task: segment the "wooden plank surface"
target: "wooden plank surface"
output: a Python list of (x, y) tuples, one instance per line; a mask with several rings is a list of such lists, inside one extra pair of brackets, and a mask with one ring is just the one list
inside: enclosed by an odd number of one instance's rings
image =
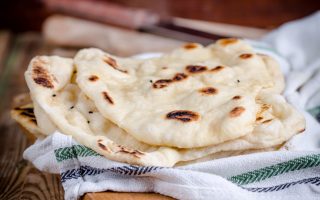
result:
[(24, 70), (31, 58), (35, 55), (48, 52), (43, 46), (41, 38), (36, 34), (29, 34), (18, 36), (14, 36), (2, 31), (0, 34), (0, 59), (1, 63), (0, 84), (0, 94), (1, 98), (0, 103), (0, 169), (0, 199), (34, 199), (63, 200), (63, 190), (59, 178), (59, 176), (41, 172), (36, 169), (28, 162), (22, 158), (23, 151), (30, 143), (15, 122), (10, 118), (9, 111), (12, 105), (13, 96), (22, 92), (27, 91), (23, 75)]
[(104, 192), (100, 193), (87, 193), (83, 198), (83, 200), (126, 200), (173, 200), (173, 198), (167, 197), (159, 194), (149, 193), (130, 193), (122, 192), (124, 193), (118, 192)]

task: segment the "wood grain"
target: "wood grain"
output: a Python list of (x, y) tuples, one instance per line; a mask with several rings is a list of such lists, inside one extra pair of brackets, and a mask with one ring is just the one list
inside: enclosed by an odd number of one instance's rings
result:
[(41, 37), (37, 34), (29, 34), (25, 35), (14, 36), (9, 42), (10, 37), (6, 35), (6, 41), (0, 39), (0, 41), (9, 44), (2, 52), (6, 52), (1, 63), (0, 86), (1, 99), (0, 116), (0, 199), (10, 200), (13, 199), (34, 199), (63, 200), (63, 190), (59, 178), (59, 176), (41, 172), (37, 170), (28, 162), (22, 158), (23, 151), (30, 143), (17, 124), (11, 120), (9, 113), (10, 108), (14, 106), (12, 100), (15, 95), (22, 92), (27, 91), (23, 75), (25, 68), (32, 57), (39, 54), (49, 53), (45, 46), (44, 48)]
[(101, 193), (87, 193), (83, 198), (83, 200), (124, 200), (122, 199), (129, 200), (173, 200), (173, 198), (165, 196), (159, 194), (151, 193), (130, 193), (122, 192), (124, 193), (118, 192), (105, 192)]

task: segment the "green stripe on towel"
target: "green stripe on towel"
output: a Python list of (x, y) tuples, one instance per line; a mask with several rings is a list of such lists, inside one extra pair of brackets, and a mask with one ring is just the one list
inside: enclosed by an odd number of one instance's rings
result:
[(313, 167), (319, 166), (320, 164), (320, 154), (314, 154), (316, 155), (312, 155), (301, 157), (291, 160), (266, 167), (234, 176), (227, 179), (234, 183), (240, 185), (245, 185), (251, 183), (258, 182), (274, 176), (275, 176), (289, 172), (303, 169)]
[(56, 160), (59, 162), (66, 160), (75, 158), (80, 157), (95, 156), (99, 156), (101, 155), (97, 153), (91, 149), (85, 146), (81, 145), (74, 145), (70, 147), (60, 148), (55, 150), (54, 153), (55, 151)]

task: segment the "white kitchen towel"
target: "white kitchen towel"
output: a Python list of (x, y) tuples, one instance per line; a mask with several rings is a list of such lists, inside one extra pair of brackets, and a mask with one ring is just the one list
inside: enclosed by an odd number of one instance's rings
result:
[[(307, 123), (307, 128), (305, 132), (296, 136), (288, 142), (286, 147), (289, 151), (268, 152), (224, 158), (175, 168), (151, 167), (140, 167), (111, 161), (101, 156), (92, 150), (75, 142), (71, 137), (57, 132), (43, 140), (39, 140), (24, 152), (24, 158), (32, 162), (38, 169), (53, 173), (60, 173), (66, 199), (76, 199), (87, 192), (94, 192), (110, 190), (115, 191), (138, 192), (155, 192), (179, 199), (275, 199), (283, 200), (288, 199), (320, 199), (320, 126), (315, 119), (319, 114), (318, 110), (320, 104), (319, 85), (320, 69), (320, 11), (308, 18), (286, 24), (264, 38), (262, 42), (251, 42), (257, 51), (271, 55), (279, 61), (286, 76), (287, 86), (284, 94), (288, 100), (304, 113)], [(307, 111), (311, 112), (314, 116), (313, 118)]]
[(283, 151), (259, 153), (225, 158), (173, 168), (157, 167), (145, 167), (129, 165), (108, 160), (87, 147), (78, 144), (69, 136), (57, 132), (52, 135), (30, 147), (24, 152), (24, 157), (32, 162), (38, 169), (52, 173), (60, 173), (65, 195), (65, 199), (70, 200), (76, 199), (87, 192), (96, 192), (109, 190), (113, 191), (134, 192), (155, 192), (179, 199), (213, 199), (232, 200), (244, 199), (249, 200), (262, 199), (297, 200), (304, 199), (308, 200), (320, 198), (320, 151)]

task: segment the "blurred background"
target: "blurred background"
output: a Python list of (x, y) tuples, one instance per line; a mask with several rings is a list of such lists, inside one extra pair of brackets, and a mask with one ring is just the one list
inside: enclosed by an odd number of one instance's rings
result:
[[(157, 13), (162, 16), (173, 16), (218, 22), (271, 29), (287, 21), (293, 20), (310, 14), (320, 8), (320, 2), (317, 0), (261, 0), (257, 1), (251, 0), (244, 0), (240, 1), (236, 0), (107, 0), (86, 0), (91, 3), (108, 2), (134, 8), (143, 8)], [(48, 4), (58, 4), (62, 2), (70, 2), (70, 5), (77, 4), (77, 0), (11, 0), (9, 1), (1, 1), (0, 5), (1, 9), (0, 15), (1, 19), (1, 28), (6, 28), (17, 31), (41, 30), (41, 26), (45, 18), (60, 11), (48, 7)], [(93, 10), (88, 10), (88, 15), (95, 11)], [(68, 14), (72, 15), (75, 14), (71, 12)]]

